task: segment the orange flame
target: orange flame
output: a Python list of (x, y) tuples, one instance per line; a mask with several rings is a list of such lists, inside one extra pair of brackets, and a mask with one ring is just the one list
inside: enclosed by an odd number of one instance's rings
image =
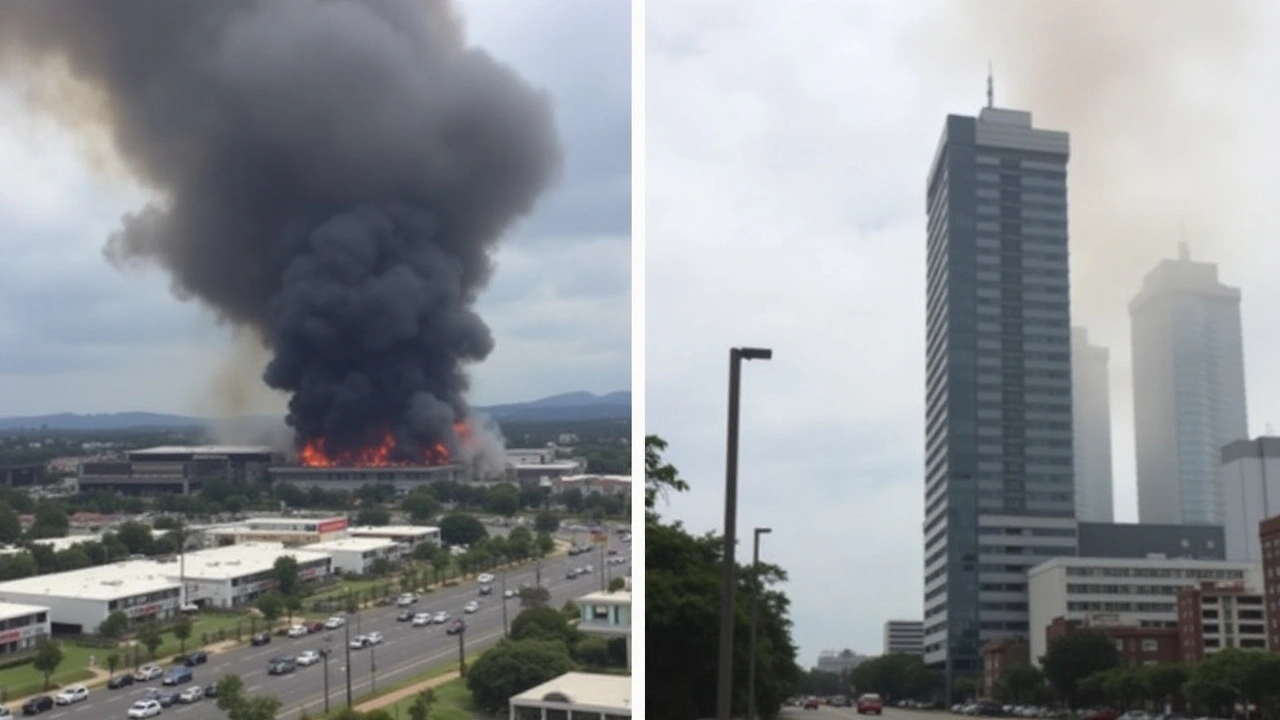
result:
[[(324, 437), (309, 439), (298, 453), (301, 466), (322, 468), (335, 467), (387, 467), (449, 464), (452, 458), (448, 447), (442, 443), (437, 443), (421, 452), (421, 458), (410, 460), (393, 457), (396, 443), (392, 433), (384, 433), (377, 444), (353, 451), (329, 451)], [(455, 433), (463, 443), (469, 443), (471, 439), (471, 428), (463, 421), (454, 424)]]

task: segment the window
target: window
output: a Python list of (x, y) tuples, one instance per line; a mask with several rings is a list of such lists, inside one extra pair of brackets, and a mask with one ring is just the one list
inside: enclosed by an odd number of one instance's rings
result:
[(1156, 652), (1158, 649), (1158, 640), (1151, 638), (1142, 639), (1142, 652)]

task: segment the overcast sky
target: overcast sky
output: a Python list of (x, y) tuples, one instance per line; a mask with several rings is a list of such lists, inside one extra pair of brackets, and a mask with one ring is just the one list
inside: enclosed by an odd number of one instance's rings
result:
[(1255, 435), (1280, 416), (1280, 337), (1272, 329), (1280, 297), (1280, 227), (1270, 195), (1278, 185), (1275, 133), (1280, 103), (1270, 91), (1280, 60), (1264, 39), (1278, 30), (1274, 17), (1244, 14), (1245, 3), (1044, 3), (812, 1), (806, 3), (650, 0), (647, 59), (647, 425), (672, 443), (669, 456), (694, 488), (664, 509), (700, 532), (722, 527), (727, 350), (736, 344), (773, 347), (776, 359), (744, 367), (739, 559), (749, 559), (751, 527), (773, 526), (762, 555), (788, 568), (796, 636), (806, 667), (825, 649), (880, 653), (885, 619), (920, 619), (922, 582), (925, 179), (947, 113), (974, 115), (984, 102), (988, 59), (994, 63), (996, 105), (1030, 110), (1036, 125), (1073, 133), (1069, 167), (1074, 319), (1111, 350), (1113, 445), (1118, 519), (1136, 520), (1127, 304), (1147, 271), (1185, 238), (1194, 258), (1217, 261), (1223, 281), (1242, 288), (1250, 426)]
[[(142, 207), (146, 195), (125, 176), (97, 170), (78, 142), (48, 117), (34, 113), (8, 92), (0, 91), (0, 318), (0, 416), (60, 412), (160, 411), (185, 413), (214, 411), (224, 403), (210, 396), (228, 391), (220, 379), (237, 366), (230, 332), (196, 304), (179, 302), (169, 293), (167, 277), (157, 269), (121, 273), (104, 261), (100, 248), (125, 212)], [(498, 255), (498, 271), (479, 305), (498, 342), (494, 354), (474, 371), (474, 404), (520, 401), (572, 390), (607, 392), (630, 387), (630, 24), (627, 3), (561, 0), (532, 4), (511, 0), (462, 0), (471, 41), (516, 68), (527, 80), (551, 94), (566, 154), (564, 174), (558, 187), (512, 232)], [(283, 405), (264, 391), (249, 399), (258, 411)], [(260, 358), (252, 358), (247, 375), (258, 376)]]

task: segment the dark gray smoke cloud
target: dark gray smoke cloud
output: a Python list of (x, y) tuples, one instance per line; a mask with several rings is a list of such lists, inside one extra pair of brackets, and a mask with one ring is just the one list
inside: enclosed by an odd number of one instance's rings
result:
[(41, 0), (0, 4), (0, 66), (11, 79), (59, 87), (50, 108), (80, 129), (105, 130), (117, 155), (136, 178), (157, 191), (163, 200), (126, 217), (105, 250), (114, 261), (152, 260), (171, 272), (175, 293), (202, 301), (232, 324), (253, 329), (274, 354), (263, 376), (269, 385), (292, 394), (289, 420), (300, 442), (323, 436), (331, 452), (353, 452), (392, 433), (405, 460), (441, 443), (457, 451), (454, 422), (466, 416), (467, 364), (484, 359), (494, 347), (491, 334), (472, 306), (491, 274), (494, 244), (554, 180), (561, 156), (548, 99), (484, 52), (466, 46), (460, 21), (450, 3), (439, 0)]

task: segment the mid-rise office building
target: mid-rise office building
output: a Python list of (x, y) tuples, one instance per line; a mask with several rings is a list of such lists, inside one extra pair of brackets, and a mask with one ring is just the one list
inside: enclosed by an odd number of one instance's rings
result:
[(1259, 531), (1262, 560), (1262, 586), (1264, 593), (1267, 622), (1268, 646), (1271, 651), (1280, 651), (1280, 515), (1263, 521), (1259, 527)]
[(1178, 627), (1159, 627), (1137, 624), (1124, 624), (1116, 614), (1098, 613), (1079, 619), (1055, 618), (1045, 630), (1046, 646), (1056, 639), (1070, 636), (1081, 631), (1092, 631), (1104, 635), (1114, 643), (1121, 663), (1127, 665), (1173, 664), (1180, 661)]
[(1227, 445), (1222, 450), (1218, 477), (1222, 492), (1224, 511), (1224, 532), (1228, 559), (1262, 562), (1259, 526), (1262, 521), (1280, 514), (1280, 437), (1261, 437), (1253, 440), (1240, 439)]
[(1069, 150), (1068, 133), (1034, 128), (1030, 113), (987, 106), (975, 117), (948, 115), (927, 181), (927, 238), (925, 480), (924, 659), (944, 671), (949, 684), (954, 674), (982, 671), (981, 646), (990, 639), (1028, 633), (1026, 570), (1040, 558), (1075, 554), (1073, 446), (1066, 173)]
[(1090, 558), (1119, 558), (1142, 559), (1154, 556), (1208, 560), (1227, 560), (1223, 527), (1210, 525), (1173, 525), (1126, 523), (1081, 523), (1078, 527), (1078, 556)]
[(1220, 650), (1229, 648), (1263, 650), (1267, 649), (1266, 614), (1263, 594), (1241, 582), (1220, 583), (1207, 582), (1182, 590), (1178, 596), (1178, 626), (1182, 662), (1195, 663)]
[(1223, 504), (1218, 475), (1224, 445), (1248, 437), (1239, 290), (1219, 283), (1216, 265), (1192, 261), (1184, 243), (1177, 260), (1162, 260), (1146, 277), (1141, 291), (1130, 303), (1139, 521), (1145, 523), (1222, 525)]
[(1083, 522), (1111, 523), (1114, 519), (1109, 383), (1108, 371), (1109, 352), (1106, 348), (1090, 344), (1087, 332), (1084, 328), (1073, 328), (1071, 339), (1073, 436), (1075, 483), (1075, 510), (1077, 519)]
[(922, 621), (906, 620), (889, 620), (884, 623), (884, 638), (883, 651), (884, 655), (903, 653), (901, 654), (923, 655), (923, 625)]

